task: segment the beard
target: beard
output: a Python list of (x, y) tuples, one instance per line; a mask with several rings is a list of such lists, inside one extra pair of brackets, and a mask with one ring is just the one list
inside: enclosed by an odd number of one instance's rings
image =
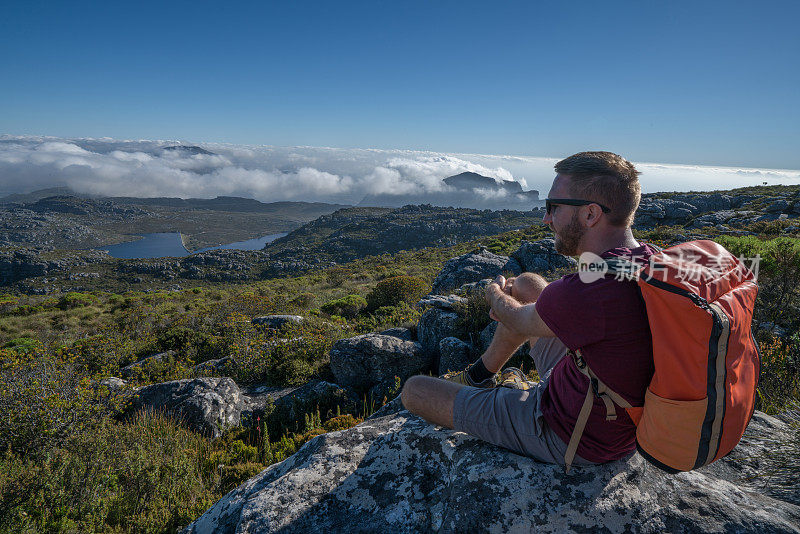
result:
[(555, 248), (558, 253), (568, 256), (574, 256), (578, 255), (578, 248), (581, 240), (586, 230), (580, 223), (576, 212), (573, 216), (568, 225), (559, 232), (554, 231), (555, 235)]

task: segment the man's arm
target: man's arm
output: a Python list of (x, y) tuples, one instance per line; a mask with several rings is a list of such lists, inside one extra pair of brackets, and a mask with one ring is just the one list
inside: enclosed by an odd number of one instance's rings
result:
[(486, 297), (491, 309), (490, 316), (514, 332), (527, 338), (542, 337), (555, 337), (555, 335), (539, 316), (534, 303), (522, 304), (516, 299), (504, 292), (505, 280), (501, 275), (489, 285), (486, 290)]

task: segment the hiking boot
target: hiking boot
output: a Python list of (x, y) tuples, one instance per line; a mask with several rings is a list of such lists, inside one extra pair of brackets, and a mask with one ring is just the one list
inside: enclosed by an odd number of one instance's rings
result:
[(502, 370), (499, 378), (497, 381), (499, 386), (513, 389), (528, 390), (533, 387), (533, 383), (529, 381), (524, 373), (519, 368), (509, 367)]
[(473, 387), (484, 388), (492, 388), (497, 386), (497, 374), (481, 382), (476, 383), (472, 381), (466, 369), (459, 372), (451, 372), (441, 376), (443, 379), (460, 384)]

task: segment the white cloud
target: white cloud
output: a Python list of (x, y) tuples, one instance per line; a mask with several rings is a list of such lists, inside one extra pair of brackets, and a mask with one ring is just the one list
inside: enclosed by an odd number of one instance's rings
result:
[[(526, 189), (539, 189), (541, 198), (546, 195), (553, 177), (554, 158), (497, 155), (453, 154), (400, 150), (344, 149), (321, 147), (288, 147), (242, 146), (214, 143), (201, 146), (214, 154), (193, 154), (189, 151), (162, 149), (176, 142), (153, 140), (73, 139), (0, 135), (0, 196), (65, 185), (78, 192), (111, 196), (162, 196), (208, 198), (223, 195), (251, 197), (262, 201), (297, 200), (338, 202), (356, 204), (366, 196), (388, 195), (440, 202), (452, 200), (452, 204), (503, 207), (505, 193), (486, 191), (471, 195), (457, 194), (442, 182), (443, 178), (466, 171), (474, 172), (501, 180), (516, 180)], [(639, 163), (644, 191), (722, 189), (763, 183), (800, 183), (800, 170), (755, 169)]]

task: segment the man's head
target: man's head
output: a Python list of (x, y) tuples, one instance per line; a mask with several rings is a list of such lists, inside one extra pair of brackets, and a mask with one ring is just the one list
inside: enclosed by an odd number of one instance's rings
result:
[(587, 233), (600, 234), (610, 234), (626, 229), (631, 225), (641, 197), (641, 188), (638, 179), (639, 173), (632, 164), (620, 156), (609, 152), (596, 151), (578, 153), (558, 162), (555, 166), (557, 174), (547, 199), (554, 199), (549, 212), (545, 215), (544, 222), (554, 230), (556, 238), (556, 249), (563, 254), (576, 255), (583, 251), (581, 245)]

